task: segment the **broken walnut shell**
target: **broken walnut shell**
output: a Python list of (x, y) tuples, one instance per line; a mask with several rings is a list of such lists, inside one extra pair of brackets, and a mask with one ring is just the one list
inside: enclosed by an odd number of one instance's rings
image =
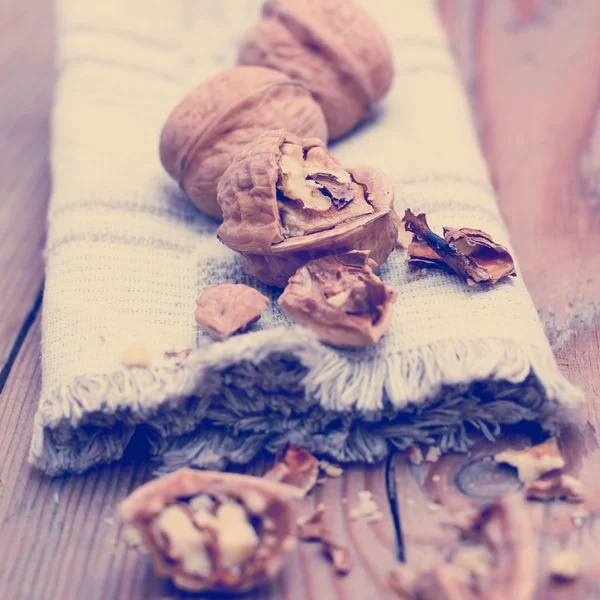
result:
[(546, 474), (563, 468), (566, 464), (557, 442), (556, 438), (549, 438), (542, 443), (520, 450), (508, 449), (496, 454), (494, 457), (495, 462), (509, 465), (517, 470), (519, 479), (524, 482), (535, 480)]
[(277, 128), (284, 128), (300, 136), (315, 137), (327, 142), (327, 128), (321, 108), (302, 84), (291, 80), (284, 74), (265, 67), (240, 67), (227, 71), (201, 84), (189, 93), (170, 114), (162, 130), (160, 140), (160, 158), (163, 166), (199, 209), (216, 218), (221, 218), (221, 211), (216, 199), (218, 181), (237, 153), (249, 142), (265, 131)]
[(384, 283), (370, 270), (375, 263), (370, 261), (366, 252), (355, 251), (346, 254), (329, 256), (307, 262), (290, 280), (278, 302), (285, 314), (297, 323), (314, 330), (321, 341), (339, 347), (357, 348), (376, 344), (389, 326), (392, 314), (392, 305), (397, 297), (397, 290), (389, 284)]
[(318, 139), (301, 139), (282, 130), (275, 130), (263, 134), (243, 149), (223, 175), (218, 187), (218, 200), (222, 208), (224, 221), (218, 230), (218, 236), (224, 244), (241, 254), (241, 262), (248, 274), (270, 285), (285, 287), (289, 278), (308, 261), (322, 256), (358, 250), (369, 251), (369, 258), (379, 266), (392, 251), (396, 242), (399, 219), (393, 208), (393, 186), (388, 177), (377, 169), (363, 166), (345, 170), (326, 150), (324, 144)]
[(370, 117), (374, 106), (389, 90), (394, 76), (393, 57), (390, 46), (380, 29), (365, 11), (350, 0), (275, 0), (264, 4), (260, 22), (248, 32), (240, 47), (238, 63), (248, 65), (260, 65), (277, 69), (304, 83), (323, 109), (331, 138), (335, 139), (347, 133), (358, 123)]
[(211, 287), (202, 293), (196, 302), (195, 319), (198, 324), (209, 333), (212, 338), (221, 341), (240, 331), (244, 331), (251, 325), (258, 321), (261, 315), (268, 307), (269, 299), (253, 288), (242, 284), (228, 284)]
[(429, 227), (424, 212), (416, 216), (407, 208), (403, 220), (406, 230), (413, 233), (414, 237), (408, 248), (409, 264), (416, 266), (427, 266), (448, 267), (465, 280), (470, 287), (479, 284), (493, 285), (507, 276), (516, 276), (513, 258), (507, 248), (494, 242), (488, 234), (480, 230), (467, 228), (456, 229), (447, 227), (443, 227), (444, 237), (437, 236)]
[(263, 477), (270, 480), (284, 483), (298, 488), (302, 490), (304, 494), (308, 494), (315, 486), (317, 482), (320, 470), (319, 462), (314, 455), (305, 449), (290, 443), (288, 443), (283, 449), (278, 459), (273, 466)]
[(121, 503), (119, 510), (121, 519), (125, 526), (133, 526), (141, 535), (144, 546), (152, 556), (154, 570), (159, 576), (171, 577), (176, 586), (187, 591), (216, 591), (239, 592), (246, 591), (275, 576), (283, 566), (286, 554), (296, 546), (294, 502), (303, 496), (302, 491), (290, 486), (256, 477), (238, 474), (202, 471), (185, 468), (149, 482), (137, 489)]

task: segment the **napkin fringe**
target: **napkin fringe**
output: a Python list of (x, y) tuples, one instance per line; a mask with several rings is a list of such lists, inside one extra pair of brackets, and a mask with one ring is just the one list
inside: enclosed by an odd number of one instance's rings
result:
[(582, 393), (562, 376), (549, 351), (507, 340), (440, 341), (385, 357), (333, 350), (319, 343), (310, 331), (278, 329), (238, 336), (221, 344), (208, 344), (193, 353), (180, 365), (124, 369), (111, 374), (80, 376), (44, 399), (36, 418), (29, 462), (52, 475), (82, 471), (95, 464), (119, 460), (128, 445), (143, 446), (150, 455), (164, 455), (164, 471), (187, 465), (222, 468), (229, 462), (245, 464), (263, 450), (274, 452), (289, 441), (339, 461), (375, 463), (385, 458), (392, 446), (403, 449), (415, 444), (437, 445), (444, 451), (467, 451), (477, 430), (492, 441), (504, 426), (533, 420), (550, 432), (562, 421), (571, 419), (582, 400)]

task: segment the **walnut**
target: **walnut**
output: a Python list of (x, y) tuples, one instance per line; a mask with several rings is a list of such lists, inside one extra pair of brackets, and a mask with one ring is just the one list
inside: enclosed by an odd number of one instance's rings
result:
[(364, 167), (344, 170), (327, 152), (323, 143), (316, 139), (303, 140), (281, 129), (263, 134), (243, 149), (223, 175), (218, 187), (218, 198), (225, 220), (218, 230), (218, 236), (227, 246), (240, 253), (242, 263), (247, 273), (270, 285), (284, 287), (291, 276), (311, 259), (356, 250), (370, 251), (369, 257), (379, 266), (395, 247), (399, 219), (393, 209), (393, 187), (388, 177), (374, 168)]
[(152, 554), (154, 570), (161, 576), (170, 576), (177, 587), (190, 591), (208, 591), (241, 592), (251, 589), (277, 574), (283, 566), (285, 555), (296, 546), (294, 502), (302, 497), (302, 491), (290, 486), (256, 477), (234, 474), (183, 469), (145, 484), (123, 501), (120, 507), (120, 515), (125, 526), (133, 526), (141, 535), (144, 547)]
[(277, 128), (284, 128), (300, 136), (315, 137), (327, 142), (327, 129), (322, 111), (309, 92), (301, 83), (289, 79), (285, 74), (263, 67), (240, 67), (223, 73), (203, 83), (190, 92), (171, 113), (162, 130), (160, 141), (160, 159), (165, 169), (178, 183), (197, 207), (215, 218), (221, 218), (221, 210), (215, 197), (218, 181), (235, 156), (244, 146), (263, 132)]
[(316, 485), (319, 474), (319, 462), (309, 451), (289, 443), (283, 450), (279, 459), (275, 464), (264, 476), (264, 478), (295, 486), (300, 489), (306, 494), (310, 492)]
[(465, 228), (459, 229), (444, 227), (444, 237), (437, 236), (429, 227), (424, 213), (415, 215), (407, 208), (403, 220), (406, 230), (416, 234), (408, 248), (409, 264), (416, 266), (437, 266), (448, 267), (465, 280), (470, 287), (476, 284), (493, 285), (507, 276), (516, 276), (513, 259), (508, 250), (499, 244), (495, 243), (489, 235), (481, 230)]
[(374, 106), (389, 91), (394, 73), (392, 52), (385, 37), (367, 13), (349, 0), (275, 0), (264, 4), (262, 18), (257, 25), (248, 32), (240, 47), (239, 64), (268, 66), (279, 70), (304, 83), (324, 110), (331, 138), (337, 138), (348, 132), (358, 123), (370, 117)]
[(250, 326), (258, 321), (261, 315), (268, 306), (270, 300), (253, 288), (242, 284), (223, 284), (208, 289), (198, 298), (196, 303), (195, 318), (197, 323), (210, 334), (212, 338), (221, 341), (231, 336), (236, 332), (245, 330)]
[(555, 470), (561, 469), (565, 466), (565, 462), (557, 444), (556, 438), (550, 438), (544, 442), (523, 450), (516, 450), (510, 449), (499, 453), (494, 456), (494, 460), (498, 463), (507, 464), (517, 469), (520, 481), (532, 481), (542, 476)]
[(315, 331), (320, 340), (333, 346), (356, 348), (376, 344), (389, 326), (392, 312), (392, 304), (396, 301), (397, 291), (391, 285), (383, 283), (371, 270), (371, 264), (365, 252), (354, 251), (346, 254), (330, 256), (310, 261), (293, 276), (278, 301), (281, 308), (294, 321)]

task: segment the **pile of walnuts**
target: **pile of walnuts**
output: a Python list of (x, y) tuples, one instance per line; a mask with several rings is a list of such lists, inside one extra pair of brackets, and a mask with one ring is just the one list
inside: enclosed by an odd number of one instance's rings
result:
[[(383, 263), (395, 247), (400, 222), (393, 208), (393, 187), (387, 175), (369, 166), (345, 168), (327, 151), (327, 141), (347, 134), (372, 114), (374, 106), (389, 90), (393, 77), (393, 58), (388, 42), (370, 17), (350, 0), (272, 0), (265, 3), (260, 21), (248, 31), (239, 48), (238, 66), (197, 86), (175, 107), (161, 131), (160, 158), (165, 169), (200, 210), (222, 222), (217, 235), (223, 243), (240, 254), (242, 265), (249, 275), (269, 285), (286, 288), (281, 308), (293, 319), (315, 330), (322, 341), (338, 346), (357, 347), (376, 343), (387, 327), (395, 292), (386, 287), (370, 269)], [(214, 289), (207, 298), (200, 298), (197, 320), (215, 339), (221, 340), (236, 331), (242, 331), (265, 309), (264, 297), (254, 296), (237, 286), (234, 293), (250, 300), (247, 318), (225, 289)], [(231, 314), (234, 307), (236, 324), (223, 323), (224, 314)], [(327, 256), (347, 256), (340, 260), (329, 260)]]

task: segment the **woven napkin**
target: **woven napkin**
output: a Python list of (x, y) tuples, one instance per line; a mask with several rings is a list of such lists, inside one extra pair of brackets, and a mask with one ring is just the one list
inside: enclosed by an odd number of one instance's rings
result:
[[(276, 301), (279, 291), (248, 280), (235, 254), (215, 239), (216, 223), (196, 210), (161, 168), (157, 148), (160, 129), (173, 106), (196, 84), (235, 64), (236, 46), (243, 31), (259, 18), (260, 0), (172, 0), (163, 3), (150, 0), (59, 0), (57, 13), (59, 74), (56, 85), (52, 148), (53, 192), (48, 215), (47, 272), (42, 325), (43, 383), (29, 460), (49, 474), (83, 470), (95, 464), (119, 459), (128, 445), (165, 455), (166, 469), (186, 464), (222, 467), (229, 461), (245, 464), (263, 449), (274, 451), (288, 440), (341, 461), (379, 461), (394, 447), (401, 449), (415, 443), (437, 444), (444, 450), (466, 450), (478, 430), (491, 439), (506, 425), (529, 419), (550, 430), (580, 405), (582, 395), (561, 376), (522, 277), (511, 278), (492, 288), (470, 288), (456, 275), (429, 268), (423, 277), (411, 278), (405, 252), (396, 251), (377, 272), (400, 290), (390, 331), (375, 348), (343, 352), (318, 343), (309, 331), (297, 329), (279, 311)], [(468, 104), (430, 0), (363, 0), (394, 46), (396, 79), (375, 120), (331, 149), (346, 167), (365, 162), (385, 170), (394, 181), (398, 211), (426, 212), (432, 229), (440, 233), (442, 226), (479, 228), (511, 247), (469, 116)], [(214, 344), (196, 327), (193, 315), (197, 296), (206, 288), (227, 282), (249, 283), (271, 298), (270, 308), (250, 333)], [(124, 349), (135, 340), (144, 343), (153, 357), (149, 368), (129, 368), (120, 363)], [(170, 349), (194, 348), (186, 360), (164, 355)]]

